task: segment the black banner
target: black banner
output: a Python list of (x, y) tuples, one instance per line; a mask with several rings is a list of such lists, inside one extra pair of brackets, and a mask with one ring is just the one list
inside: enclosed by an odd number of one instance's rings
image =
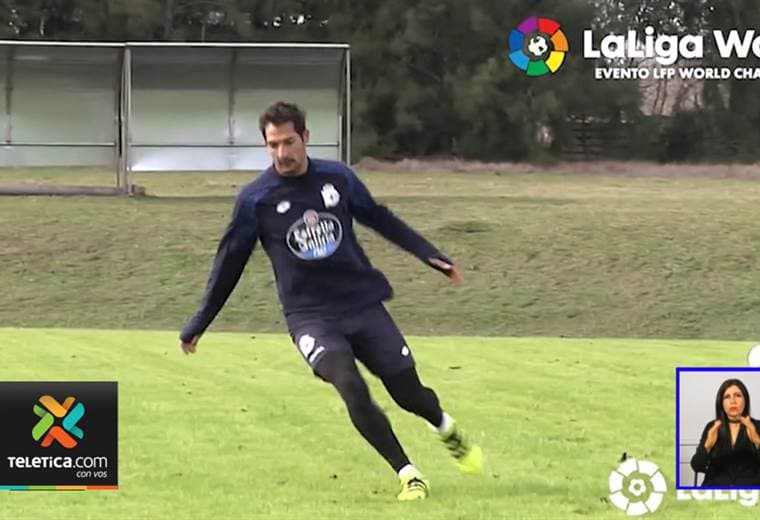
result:
[(118, 483), (117, 382), (0, 382), (0, 482), (0, 489), (22, 489), (32, 486), (73, 486), (91, 489), (116, 489)]

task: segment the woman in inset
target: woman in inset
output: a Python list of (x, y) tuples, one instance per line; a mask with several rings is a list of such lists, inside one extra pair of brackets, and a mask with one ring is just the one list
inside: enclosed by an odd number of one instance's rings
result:
[(750, 418), (750, 397), (746, 387), (739, 379), (729, 379), (722, 383), (717, 393), (715, 404), (716, 420), (709, 422), (705, 427), (695, 454), (690, 461), (693, 471), (706, 473), (701, 487), (737, 487), (760, 486), (760, 421)]

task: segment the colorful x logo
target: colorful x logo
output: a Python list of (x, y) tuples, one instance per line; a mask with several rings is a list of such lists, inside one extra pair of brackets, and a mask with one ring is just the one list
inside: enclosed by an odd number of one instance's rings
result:
[[(55, 399), (47, 394), (38, 399), (44, 407), (35, 404), (33, 408), (34, 412), (40, 419), (33, 429), (32, 434), (35, 441), (41, 441), (41, 447), (49, 447), (54, 439), (65, 448), (73, 448), (78, 444), (75, 438), (82, 439), (84, 434), (81, 428), (76, 425), (85, 413), (85, 406), (80, 402), (74, 406), (75, 398), (70, 396), (61, 404)], [(55, 425), (55, 417), (62, 419), (62, 427)]]

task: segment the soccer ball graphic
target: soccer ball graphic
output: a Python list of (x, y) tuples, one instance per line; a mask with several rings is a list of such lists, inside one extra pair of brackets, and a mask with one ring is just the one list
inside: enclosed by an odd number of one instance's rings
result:
[(548, 49), (548, 45), (545, 39), (541, 36), (535, 36), (531, 38), (528, 44), (528, 51), (536, 57), (542, 56)]
[(629, 485), (629, 492), (633, 495), (637, 497), (643, 495), (646, 491), (646, 486), (645, 482), (641, 479), (632, 479)]
[(638, 461), (634, 458), (628, 458), (617, 468), (611, 472), (609, 477), (610, 501), (629, 516), (638, 516), (656, 511), (662, 502), (667, 488), (666, 482), (661, 472), (656, 464), (644, 460)]

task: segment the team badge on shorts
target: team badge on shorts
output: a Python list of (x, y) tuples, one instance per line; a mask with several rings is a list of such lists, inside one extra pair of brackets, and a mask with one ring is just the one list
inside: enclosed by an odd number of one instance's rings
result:
[(297, 344), (299, 349), (306, 360), (311, 364), (312, 364), (316, 361), (320, 354), (325, 351), (325, 346), (317, 345), (314, 337), (308, 334), (305, 334), (299, 338)]

